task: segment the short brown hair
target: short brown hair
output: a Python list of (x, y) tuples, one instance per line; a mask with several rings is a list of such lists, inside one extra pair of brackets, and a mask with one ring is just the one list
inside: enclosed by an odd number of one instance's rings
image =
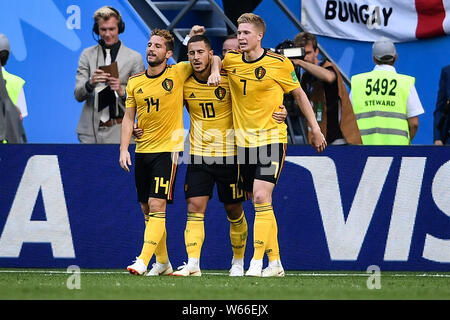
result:
[(190, 43), (199, 42), (203, 41), (204, 42), (207, 49), (210, 50), (212, 49), (212, 46), (210, 41), (208, 37), (203, 34), (201, 35), (195, 35), (188, 40), (188, 47)]
[(165, 44), (168, 51), (173, 51), (174, 47), (174, 38), (172, 34), (167, 30), (163, 29), (153, 29), (150, 37), (155, 36), (159, 36), (165, 39)]
[(313, 47), (314, 50), (316, 50), (318, 46), (318, 43), (316, 38), (315, 35), (307, 32), (301, 32), (294, 37), (293, 42), (295, 47), (304, 47), (309, 43), (311, 43)]
[(251, 13), (243, 13), (237, 20), (237, 24), (239, 25), (243, 23), (248, 23), (252, 24), (256, 26), (262, 30), (263, 34), (265, 34), (266, 28), (266, 26), (264, 20), (259, 16), (255, 14)]

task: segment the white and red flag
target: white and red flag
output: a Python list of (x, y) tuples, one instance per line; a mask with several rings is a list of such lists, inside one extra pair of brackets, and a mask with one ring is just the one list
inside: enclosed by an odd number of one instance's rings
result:
[(450, 0), (347, 0), (302, 0), (302, 23), (306, 31), (318, 35), (362, 41), (374, 41), (384, 35), (396, 42), (404, 42), (450, 34)]

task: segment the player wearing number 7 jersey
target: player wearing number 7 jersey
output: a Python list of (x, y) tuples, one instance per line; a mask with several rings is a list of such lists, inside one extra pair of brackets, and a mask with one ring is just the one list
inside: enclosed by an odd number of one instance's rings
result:
[[(228, 73), (233, 107), (233, 117), (238, 153), (238, 160), (241, 165), (245, 191), (252, 192), (255, 211), (254, 230), (254, 254), (247, 272), (246, 276), (284, 276), (284, 271), (281, 265), (277, 234), (277, 224), (272, 205), (272, 193), (280, 175), (283, 165), (287, 141), (286, 125), (277, 123), (272, 119), (271, 115), (278, 107), (282, 103), (284, 94), (292, 92), (311, 129), (312, 145), (318, 152), (322, 152), (326, 146), (326, 142), (317, 122), (309, 102), (297, 79), (292, 63), (285, 57), (274, 53), (261, 47), (261, 42), (265, 32), (265, 24), (262, 18), (252, 13), (245, 13), (237, 19), (238, 27), (238, 39), (240, 51), (229, 51), (224, 58), (223, 67)], [(265, 252), (269, 260), (269, 265), (263, 272), (262, 265)]]
[[(177, 170), (178, 153), (183, 150), (183, 85), (185, 81), (192, 73), (192, 66), (187, 62), (182, 62), (175, 65), (168, 65), (167, 60), (172, 56), (174, 45), (173, 37), (167, 30), (153, 29), (147, 47), (147, 52), (146, 56), (148, 64), (147, 71), (129, 78), (127, 90), (126, 110), (122, 125), (119, 164), (125, 171), (130, 172), (131, 158), (128, 150), (133, 128), (134, 120), (137, 114), (138, 126), (143, 129), (143, 135), (136, 140), (135, 161), (135, 179), (137, 194), (146, 222), (143, 245), (141, 253), (133, 264), (126, 268), (132, 274), (141, 275), (147, 272), (147, 267), (153, 255), (156, 255), (156, 262), (146, 275), (166, 275), (172, 273), (172, 267), (169, 260), (166, 243), (166, 233), (165, 220), (167, 203), (173, 202), (173, 192)], [(211, 76), (209, 80), (214, 86), (220, 77), (219, 71), (220, 57), (215, 57)]]

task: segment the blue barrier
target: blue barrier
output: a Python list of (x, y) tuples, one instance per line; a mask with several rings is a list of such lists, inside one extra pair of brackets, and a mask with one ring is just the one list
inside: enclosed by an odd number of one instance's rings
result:
[[(289, 146), (283, 171), (274, 193), (274, 207), (278, 221), (280, 250), (285, 270), (366, 270), (369, 265), (377, 265), (383, 270), (450, 270), (450, 147), (362, 147), (358, 146), (330, 147), (322, 154), (318, 155), (308, 146)], [(74, 264), (84, 268), (124, 268), (139, 254), (144, 230), (144, 220), (136, 199), (133, 166), (131, 174), (124, 172), (118, 165), (119, 145), (61, 145), (34, 144), (30, 145), (0, 145), (0, 267), (65, 267)], [(228, 269), (232, 255), (228, 232), (229, 227), (223, 207), (215, 193), (206, 212), (205, 227), (206, 236), (201, 259), (201, 267), (205, 269)], [(175, 203), (169, 206), (167, 213), (168, 250), (172, 264), (178, 265), (185, 261), (184, 234), (186, 211), (183, 189), (186, 164), (180, 164), (175, 190)], [(249, 234), (245, 262), (246, 268), (252, 255), (253, 225), (253, 208), (248, 200), (244, 206), (249, 226)]]

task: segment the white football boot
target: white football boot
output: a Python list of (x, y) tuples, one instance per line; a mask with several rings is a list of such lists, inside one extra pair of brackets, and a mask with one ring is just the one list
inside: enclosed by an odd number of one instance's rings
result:
[(147, 271), (147, 267), (143, 261), (142, 259), (136, 257), (136, 259), (133, 264), (128, 266), (127, 269), (129, 273), (136, 275), (143, 275)]
[(231, 267), (229, 271), (229, 276), (234, 277), (239, 277), (244, 276), (244, 263), (243, 259), (234, 259), (233, 257)]
[(152, 269), (148, 272), (147, 272), (146, 276), (160, 276), (171, 275), (173, 271), (172, 265), (171, 264), (169, 260), (166, 264), (161, 264), (163, 263), (156, 262), (152, 264)]
[(260, 277), (261, 277), (262, 273), (262, 266), (263, 260), (256, 260), (252, 259), (250, 263), (250, 264), (249, 268), (245, 274), (245, 276)]
[(184, 263), (183, 266), (178, 267), (177, 271), (173, 272), (173, 274), (171, 275), (178, 276), (194, 276), (196, 277), (201, 276), (201, 271), (198, 264), (188, 263), (189, 264)]
[(264, 268), (262, 272), (262, 277), (284, 277), (285, 275), (285, 273), (280, 260), (275, 260), (271, 262), (270, 261), (268, 267)]

